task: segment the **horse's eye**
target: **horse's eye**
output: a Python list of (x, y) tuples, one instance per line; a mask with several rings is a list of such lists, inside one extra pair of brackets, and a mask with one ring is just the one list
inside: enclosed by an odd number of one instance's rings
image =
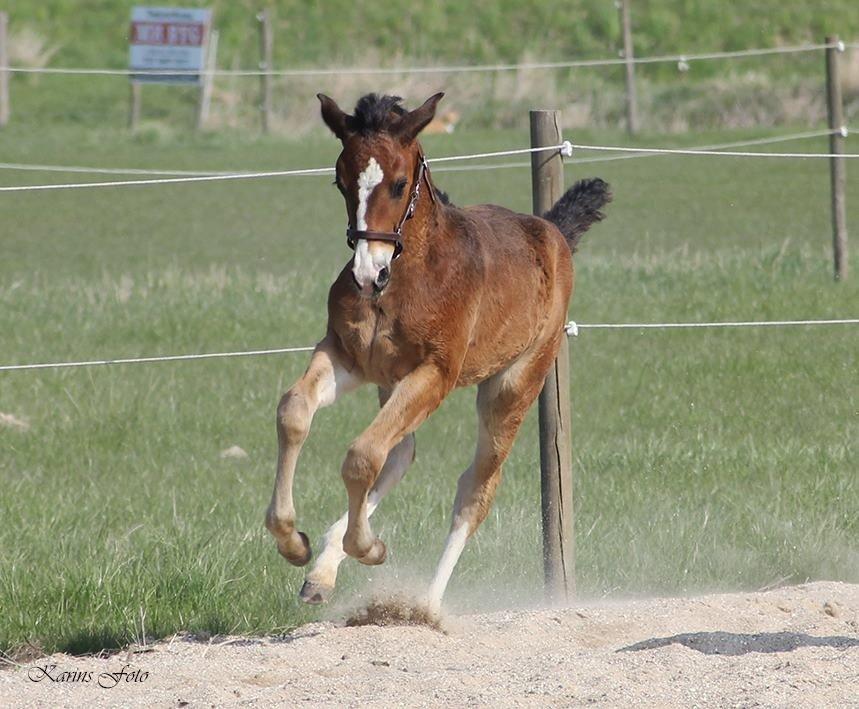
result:
[(340, 182), (339, 178), (336, 178), (332, 183), (341, 193), (345, 195), (345, 189), (341, 182)]
[(396, 198), (400, 198), (404, 193), (407, 183), (406, 178), (402, 178), (394, 182), (391, 186), (391, 191), (392, 197)]

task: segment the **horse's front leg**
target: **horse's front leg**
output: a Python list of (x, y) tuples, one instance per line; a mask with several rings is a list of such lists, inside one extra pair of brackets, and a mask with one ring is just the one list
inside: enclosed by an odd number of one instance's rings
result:
[(373, 534), (368, 521), (368, 494), (375, 482), (391, 450), (403, 437), (412, 432), (436, 409), (453, 386), (455, 379), (434, 364), (423, 364), (395, 385), (390, 397), (372, 423), (350, 446), (341, 470), (348, 497), (348, 520), (343, 539), (343, 551), (367, 565), (381, 564), (386, 559), (385, 544)]
[(306, 565), (312, 555), (307, 536), (295, 528), (295, 511), (293, 499), (293, 481), (297, 460), (302, 446), (308, 435), (313, 416), (319, 408), (332, 404), (343, 394), (354, 389), (362, 383), (361, 377), (344, 367), (344, 358), (333, 336), (329, 335), (316, 346), (307, 371), (282, 397), (277, 409), (277, 426), (279, 447), (275, 485), (266, 517), (266, 526), (276, 540), (279, 552), (292, 564), (298, 566)]

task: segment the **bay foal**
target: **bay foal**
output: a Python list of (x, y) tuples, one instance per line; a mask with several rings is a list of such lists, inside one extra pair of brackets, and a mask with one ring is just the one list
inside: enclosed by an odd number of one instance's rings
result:
[(302, 588), (301, 599), (312, 604), (326, 601), (334, 588), (338, 566), (348, 555), (367, 565), (381, 564), (386, 558), (386, 545), (373, 533), (368, 519), (382, 498), (399, 482), (415, 455), (415, 431), (454, 388), (477, 384), (478, 434), (473, 462), (459, 478), (450, 532), (427, 598), (430, 610), (437, 614), (446, 585), (467, 540), (486, 517), (501, 478), (501, 469), (528, 408), (537, 396), (559, 348), (573, 284), (572, 253), (581, 234), (603, 217), (600, 209), (611, 199), (607, 184), (598, 179), (579, 182), (542, 218), (516, 213), (496, 205), (455, 208), (433, 186), (417, 136), (433, 118), (442, 94), (436, 94), (414, 111), (404, 110), (398, 97), (367, 95), (348, 116), (332, 99), (319, 94), (323, 120), (344, 146), (336, 164), (336, 184), (345, 199), (349, 228), (346, 235), (355, 253), (329, 290), (327, 334), (316, 347), (306, 372), (281, 400), (276, 413), (279, 448), (275, 486), (265, 522), (283, 556), (295, 566), (306, 565), (312, 556), (307, 536), (296, 529), (292, 489), (297, 459), (315, 412), (365, 383), (378, 386), (381, 411), (349, 447), (340, 471), (348, 494), (348, 512), (324, 534), (322, 549)]

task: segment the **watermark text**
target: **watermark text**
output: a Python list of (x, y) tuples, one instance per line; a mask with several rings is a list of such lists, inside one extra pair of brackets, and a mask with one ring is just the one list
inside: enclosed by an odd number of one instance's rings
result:
[(58, 665), (51, 663), (32, 665), (27, 672), (28, 679), (34, 682), (95, 684), (104, 689), (111, 689), (121, 684), (145, 683), (149, 678), (149, 672), (134, 668), (129, 664), (125, 664), (121, 669), (112, 672), (104, 671), (99, 673), (83, 670), (61, 670)]

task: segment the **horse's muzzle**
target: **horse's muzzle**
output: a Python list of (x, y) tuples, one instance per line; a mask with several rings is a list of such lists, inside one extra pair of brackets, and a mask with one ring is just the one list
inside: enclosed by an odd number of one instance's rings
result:
[(390, 269), (386, 267), (382, 267), (376, 275), (372, 282), (364, 286), (353, 271), (351, 275), (354, 284), (357, 290), (364, 296), (378, 296), (384, 291), (390, 281)]

